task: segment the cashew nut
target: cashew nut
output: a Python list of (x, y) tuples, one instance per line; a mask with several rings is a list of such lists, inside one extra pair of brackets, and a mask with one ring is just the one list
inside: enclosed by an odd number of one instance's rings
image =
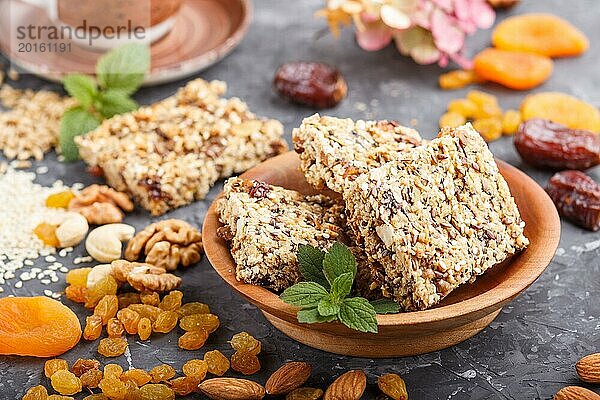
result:
[(85, 217), (78, 213), (74, 212), (66, 212), (63, 220), (56, 229), (55, 234), (62, 248), (75, 246), (83, 240), (89, 229), (88, 223)]
[(96, 285), (96, 283), (107, 276), (112, 274), (112, 264), (100, 264), (92, 268), (87, 277), (87, 281), (86, 285), (88, 289)]
[(116, 223), (101, 226), (91, 231), (86, 240), (85, 246), (88, 253), (97, 261), (105, 263), (111, 262), (117, 259), (121, 258), (122, 242), (129, 240), (133, 237), (135, 231), (135, 227), (125, 224)]

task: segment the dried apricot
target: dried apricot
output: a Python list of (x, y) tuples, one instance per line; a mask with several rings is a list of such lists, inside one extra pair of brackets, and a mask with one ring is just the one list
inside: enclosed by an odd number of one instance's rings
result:
[(46, 199), (45, 203), (46, 207), (55, 208), (68, 208), (69, 203), (75, 196), (73, 192), (69, 190), (49, 195)]
[(51, 224), (45, 223), (41, 223), (34, 228), (33, 232), (45, 245), (53, 247), (59, 247), (60, 243), (56, 235), (57, 226)]
[(71, 372), (67, 370), (60, 370), (51, 375), (51, 384), (54, 390), (63, 395), (72, 395), (81, 392), (82, 388), (81, 381)]
[(143, 341), (147, 340), (150, 336), (152, 332), (152, 324), (151, 320), (145, 317), (143, 317), (139, 320), (138, 325), (138, 334), (139, 338)]
[(260, 363), (257, 356), (247, 351), (236, 351), (231, 358), (231, 368), (245, 375), (250, 375), (255, 373), (259, 371), (261, 367)]
[(77, 268), (69, 271), (66, 276), (66, 282), (71, 285), (86, 287), (87, 285), (87, 279), (90, 272), (93, 268)]
[(203, 358), (206, 362), (208, 367), (208, 372), (215, 375), (220, 376), (224, 375), (230, 367), (230, 362), (221, 352), (217, 350), (213, 350), (205, 353)]
[(0, 355), (19, 355), (43, 357), (52, 357), (63, 353), (75, 346), (79, 341), (82, 331), (78, 318), (70, 309), (59, 302), (50, 298), (42, 296), (38, 297), (6, 297), (0, 299)]
[(591, 131), (596, 133), (600, 132), (600, 113), (597, 108), (592, 105), (567, 94), (558, 92), (542, 92), (527, 96), (521, 104), (520, 108), (523, 120), (528, 120), (534, 118), (539, 118), (548, 120), (562, 124), (572, 129), (581, 129)]
[(455, 71), (450, 71), (439, 76), (438, 81), (440, 88), (447, 90), (453, 90), (462, 88), (471, 84), (480, 82), (483, 80), (475, 74), (473, 70), (453, 70)]
[(141, 317), (138, 313), (128, 308), (124, 308), (117, 312), (117, 318), (122, 324), (124, 328), (128, 334), (136, 334), (138, 331), (138, 327), (139, 321)]
[(103, 326), (101, 317), (97, 315), (94, 315), (86, 317), (86, 325), (84, 329), (83, 334), (84, 339), (91, 341), (95, 340), (99, 338), (102, 332), (102, 328)]
[(523, 14), (507, 18), (496, 26), (492, 35), (492, 42), (496, 48), (507, 50), (522, 51), (540, 54), (550, 57), (559, 57), (579, 55), (586, 51), (589, 46), (589, 41), (583, 33), (567, 21), (557, 16), (549, 14)]
[(492, 48), (488, 48), (476, 55), (473, 61), (474, 69), (477, 74), (487, 80), (498, 83), (511, 89), (524, 90), (530, 89), (538, 86), (547, 80), (551, 75), (553, 68), (553, 63), (551, 59), (542, 55), (524, 52), (501, 50)]
[(98, 353), (106, 357), (116, 357), (122, 355), (128, 347), (128, 343), (126, 339), (122, 338), (105, 338), (100, 341), (98, 348)]
[(198, 386), (202, 379), (198, 377), (194, 376), (185, 376), (174, 379), (169, 382), (171, 388), (177, 395), (184, 396), (197, 391)]
[(134, 382), (138, 387), (146, 384), (150, 382), (152, 378), (149, 373), (141, 369), (130, 369), (122, 374), (121, 379), (128, 379)]
[(152, 379), (152, 383), (158, 383), (172, 379), (175, 376), (176, 372), (174, 368), (167, 364), (162, 364), (150, 369), (149, 373)]
[(200, 328), (195, 330), (184, 333), (178, 340), (178, 346), (185, 350), (197, 350), (201, 348), (205, 343), (208, 338), (208, 334), (205, 330)]
[(253, 337), (253, 336), (246, 332), (241, 332), (234, 335), (229, 342), (233, 349), (237, 351), (245, 351), (255, 355), (259, 354), (261, 350), (261, 342)]
[(455, 128), (462, 125), (466, 123), (466, 118), (462, 115), (455, 112), (450, 111), (442, 115), (439, 120), (439, 127), (441, 128), (446, 127)]
[(210, 310), (209, 306), (203, 303), (197, 302), (190, 302), (182, 305), (177, 311), (180, 317), (186, 316), (194, 314), (210, 314)]
[(23, 397), (22, 400), (46, 400), (48, 397), (48, 393), (45, 387), (40, 385), (29, 388)]
[(510, 109), (506, 110), (502, 118), (502, 133), (505, 135), (511, 135), (515, 134), (521, 122), (521, 115), (519, 111)]
[(218, 328), (220, 324), (219, 320), (217, 316), (213, 314), (193, 314), (188, 316), (183, 317), (180, 321), (180, 327), (186, 331), (190, 331), (201, 328), (205, 330), (209, 333), (213, 332)]

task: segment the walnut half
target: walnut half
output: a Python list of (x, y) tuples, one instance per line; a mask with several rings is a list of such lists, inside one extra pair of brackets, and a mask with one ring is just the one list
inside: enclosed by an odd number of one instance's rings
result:
[(178, 219), (168, 219), (150, 225), (140, 232), (129, 242), (125, 252), (125, 258), (130, 261), (138, 260), (143, 253), (146, 256), (145, 261), (150, 264), (163, 268), (168, 271), (173, 271), (180, 265), (186, 267), (200, 261), (203, 250), (201, 235), (198, 230), (186, 222)]
[(140, 292), (168, 292), (177, 288), (181, 285), (182, 279), (172, 274), (167, 273), (165, 269), (160, 267), (145, 263), (131, 262), (124, 260), (116, 260), (111, 263), (112, 270), (111, 272), (116, 281), (123, 283), (127, 282), (136, 290)]
[(77, 212), (84, 216), (90, 224), (99, 225), (122, 222), (124, 215), (122, 210), (128, 212), (133, 211), (134, 205), (127, 194), (117, 191), (107, 186), (94, 184), (85, 188), (70, 201), (68, 208), (71, 211)]

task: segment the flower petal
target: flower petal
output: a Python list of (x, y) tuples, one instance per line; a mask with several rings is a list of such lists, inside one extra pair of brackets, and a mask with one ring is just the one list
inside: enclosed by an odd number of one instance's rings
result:
[(440, 54), (439, 50), (435, 46), (431, 33), (423, 28), (418, 27), (414, 27), (407, 30), (398, 32), (394, 36), (395, 42), (397, 47), (402, 54), (411, 56), (418, 64), (430, 64), (438, 61)]
[(398, 9), (390, 5), (383, 5), (380, 11), (380, 15), (383, 22), (388, 26), (395, 29), (400, 29), (400, 30), (409, 28), (411, 25), (411, 21), (410, 16)]
[(381, 23), (372, 23), (367, 25), (365, 30), (357, 31), (356, 34), (357, 44), (363, 49), (369, 51), (375, 51), (380, 50), (387, 46), (390, 42), (392, 37), (392, 32), (390, 28)]
[(432, 23), (431, 32), (433, 36), (435, 44), (440, 51), (447, 53), (455, 53), (461, 50), (464, 45), (465, 34), (457, 25), (455, 20), (450, 16), (446, 14), (440, 9), (437, 9), (433, 12), (431, 21)]

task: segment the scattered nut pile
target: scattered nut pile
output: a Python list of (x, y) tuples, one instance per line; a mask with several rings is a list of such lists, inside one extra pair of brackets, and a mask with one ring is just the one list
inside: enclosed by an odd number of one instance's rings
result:
[[(595, 353), (584, 357), (579, 360), (576, 365), (576, 371), (578, 376), (581, 381), (591, 384), (600, 384), (600, 353)], [(567, 386), (556, 393), (553, 400), (600, 400), (600, 395), (591, 390), (578, 386)]]

